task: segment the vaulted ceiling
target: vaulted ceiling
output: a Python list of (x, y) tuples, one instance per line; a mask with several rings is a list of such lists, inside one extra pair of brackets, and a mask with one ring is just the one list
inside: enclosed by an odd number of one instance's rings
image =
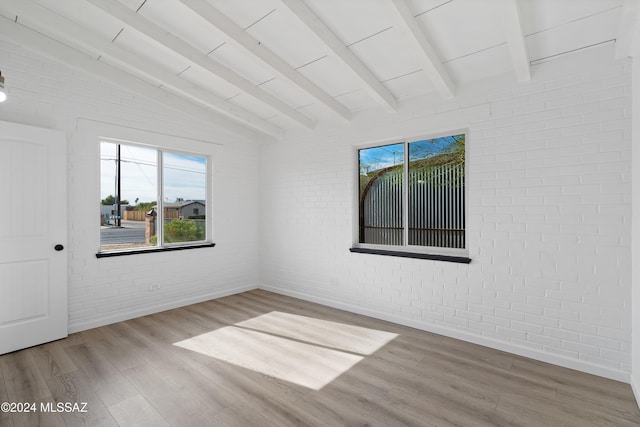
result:
[[(36, 0), (1, 0), (0, 5), (0, 32), (33, 30), (106, 67), (89, 67), (91, 72), (114, 69), (121, 74), (104, 73), (113, 80), (126, 73), (150, 87), (150, 93), (179, 109), (189, 108), (224, 125), (247, 128), (257, 133), (275, 137), (295, 127), (313, 128), (317, 122), (325, 120), (348, 121), (361, 110), (384, 107), (391, 115), (406, 98), (428, 96), (444, 99), (455, 97), (456, 89), (463, 84), (502, 74), (523, 82), (531, 79), (533, 64), (587, 48), (617, 41), (626, 5), (623, 0)], [(86, 68), (86, 63), (68, 52), (60, 58)]]

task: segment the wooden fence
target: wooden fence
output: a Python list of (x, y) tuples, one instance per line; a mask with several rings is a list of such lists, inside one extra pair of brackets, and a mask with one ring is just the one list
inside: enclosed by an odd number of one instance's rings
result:
[(146, 211), (135, 210), (131, 210), (129, 211), (125, 210), (124, 212), (123, 219), (127, 221), (145, 221), (146, 213)]
[[(123, 220), (134, 221), (145, 221), (145, 216), (146, 218), (147, 211), (132, 210), (128, 211), (124, 210)], [(174, 208), (165, 208), (165, 212), (164, 219), (177, 219), (179, 216), (179, 211)]]

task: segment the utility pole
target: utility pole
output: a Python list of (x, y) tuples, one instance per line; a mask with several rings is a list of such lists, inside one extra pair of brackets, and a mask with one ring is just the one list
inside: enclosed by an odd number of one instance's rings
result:
[(117, 207), (116, 214), (116, 225), (121, 228), (121, 169), (120, 144), (117, 144), (116, 149), (116, 203)]

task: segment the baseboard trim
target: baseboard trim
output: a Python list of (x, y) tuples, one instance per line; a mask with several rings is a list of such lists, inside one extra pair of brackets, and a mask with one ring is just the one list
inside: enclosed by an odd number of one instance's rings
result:
[(630, 384), (636, 400), (636, 402), (639, 408), (640, 408), (640, 377), (638, 373), (635, 373), (630, 376)]
[[(544, 362), (626, 383), (630, 383), (631, 376), (628, 372), (618, 370), (564, 357), (564, 356), (551, 354), (505, 342), (423, 322), (403, 318), (379, 312), (359, 306), (337, 301), (327, 298), (265, 284), (260, 284), (259, 289), (296, 298), (351, 312), (375, 318), (461, 340), (488, 347)], [(638, 396), (637, 389), (633, 391)]]
[(254, 284), (250, 285), (240, 286), (220, 289), (208, 293), (191, 296), (189, 297), (151, 305), (131, 310), (117, 312), (69, 323), (68, 330), (69, 334), (83, 331), (127, 320), (193, 304), (257, 289), (259, 285)]

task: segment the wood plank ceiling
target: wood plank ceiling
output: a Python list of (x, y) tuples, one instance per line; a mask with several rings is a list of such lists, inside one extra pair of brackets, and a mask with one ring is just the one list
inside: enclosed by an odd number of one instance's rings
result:
[(50, 50), (41, 35), (58, 42), (61, 50), (74, 49), (62, 56), (70, 65), (87, 68), (87, 61), (76, 60), (78, 51), (102, 66), (89, 69), (126, 86), (122, 72), (135, 76), (151, 88), (146, 92), (182, 111), (188, 103), (191, 110), (231, 129), (249, 129), (256, 134), (276, 137), (295, 127), (313, 128), (317, 122), (325, 120), (349, 121), (358, 111), (384, 107), (391, 115), (406, 98), (428, 95), (440, 99), (453, 98), (459, 85), (506, 73), (521, 82), (531, 79), (531, 65), (554, 57), (616, 40), (625, 5), (624, 0), (62, 0), (1, 0), (0, 5), (0, 33), (16, 37), (35, 31), (39, 36), (30, 37), (31, 43)]

